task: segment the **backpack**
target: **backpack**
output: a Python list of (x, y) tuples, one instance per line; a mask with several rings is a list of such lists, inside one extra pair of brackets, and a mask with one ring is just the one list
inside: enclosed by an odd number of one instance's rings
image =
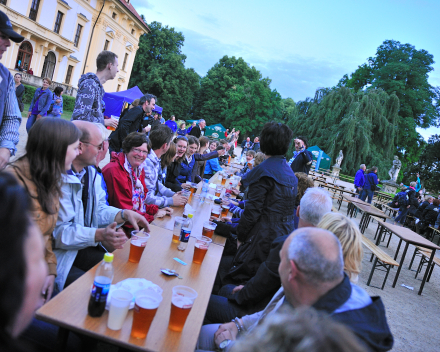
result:
[(399, 207), (404, 206), (408, 206), (409, 204), (409, 200), (408, 191), (402, 191), (397, 194), (397, 205), (398, 203)]

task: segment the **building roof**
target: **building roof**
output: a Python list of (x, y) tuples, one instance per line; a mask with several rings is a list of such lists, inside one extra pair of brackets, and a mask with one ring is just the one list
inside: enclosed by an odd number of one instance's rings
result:
[(128, 2), (125, 0), (119, 0), (119, 2), (125, 6), (141, 23), (147, 30), (149, 32), (151, 31), (149, 27), (147, 25), (143, 20), (142, 18), (135, 9), (132, 5), (132, 4)]

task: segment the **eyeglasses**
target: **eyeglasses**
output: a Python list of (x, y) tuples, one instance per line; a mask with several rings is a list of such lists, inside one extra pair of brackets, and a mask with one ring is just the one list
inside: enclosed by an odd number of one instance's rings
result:
[(83, 142), (81, 143), (91, 145), (97, 148), (99, 152), (100, 151), (103, 150), (103, 143), (102, 143), (99, 145), (95, 145), (91, 143), (87, 142)]
[(175, 140), (177, 140), (175, 141), (182, 139), (186, 140), (187, 142), (188, 140), (189, 139), (185, 136), (178, 136), (178, 138), (177, 136)]
[(134, 148), (131, 150), (137, 154), (144, 154), (142, 155), (148, 156), (148, 151), (146, 151), (136, 148)]

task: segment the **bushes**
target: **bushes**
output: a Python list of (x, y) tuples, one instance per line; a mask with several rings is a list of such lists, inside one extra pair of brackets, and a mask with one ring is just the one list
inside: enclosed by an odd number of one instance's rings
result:
[[(30, 104), (35, 94), (35, 92), (37, 88), (29, 85), (24, 85), (25, 87), (25, 93), (23, 99), (23, 103), (26, 104)], [(63, 110), (68, 111), (73, 111), (75, 102), (75, 98), (67, 95), (63, 95)]]
[(63, 95), (63, 110), (66, 111), (73, 111), (75, 103), (76, 98), (67, 95)]

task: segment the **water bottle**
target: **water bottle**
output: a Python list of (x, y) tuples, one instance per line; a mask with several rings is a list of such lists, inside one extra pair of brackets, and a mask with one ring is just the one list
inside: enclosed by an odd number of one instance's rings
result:
[(188, 218), (183, 222), (180, 235), (180, 243), (177, 249), (184, 252), (187, 247), (191, 232), (193, 224), (192, 217), (193, 219), (193, 214), (188, 214)]
[(209, 182), (206, 178), (205, 180), (204, 178), (202, 186), (202, 191), (200, 195), (200, 202), (202, 203), (206, 200), (209, 190)]
[(103, 262), (99, 266), (96, 271), (94, 282), (92, 287), (91, 294), (88, 306), (88, 314), (92, 317), (100, 317), (103, 313), (105, 309), (108, 293), (114, 276), (113, 261), (114, 255), (111, 253), (105, 253)]

